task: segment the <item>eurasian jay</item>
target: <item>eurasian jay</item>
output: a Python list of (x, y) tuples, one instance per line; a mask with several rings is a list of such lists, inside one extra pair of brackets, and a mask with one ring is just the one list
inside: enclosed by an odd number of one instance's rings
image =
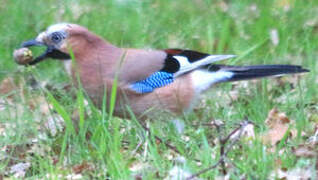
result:
[(82, 86), (88, 95), (97, 106), (101, 106), (105, 91), (109, 95), (115, 80), (117, 81), (117, 98), (114, 113), (119, 116), (125, 116), (127, 105), (138, 116), (142, 115), (147, 111), (149, 115), (158, 110), (163, 110), (174, 113), (182, 113), (191, 109), (201, 93), (205, 91), (216, 83), (251, 79), (278, 75), (308, 72), (308, 70), (296, 65), (264, 65), (242, 66), (230, 66), (213, 63), (234, 57), (233, 55), (214, 55), (188, 50), (175, 49), (157, 50), (153, 50), (122, 48), (117, 47), (111, 44), (82, 26), (74, 24), (61, 23), (50, 26), (46, 31), (40, 33), (35, 39), (23, 43), (21, 47), (39, 46), (46, 46), (47, 50), (41, 55), (27, 64), (34, 65), (48, 57), (53, 59), (70, 60), (70, 52), (73, 52), (76, 64), (72, 66), (71, 73), (75, 83), (77, 83), (77, 74), (79, 75), (80, 81)]

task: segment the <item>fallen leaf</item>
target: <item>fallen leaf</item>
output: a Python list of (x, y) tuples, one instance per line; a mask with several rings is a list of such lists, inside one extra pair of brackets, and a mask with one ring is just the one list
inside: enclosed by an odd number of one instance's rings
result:
[[(266, 120), (265, 121), (265, 122), (269, 129), (267, 132), (268, 133), (263, 134), (262, 138), (264, 142), (264, 143), (269, 144), (273, 146), (277, 144), (284, 138), (285, 134), (289, 131), (289, 127), (291, 123), (290, 119), (287, 117), (285, 113), (282, 113), (280, 112), (275, 108), (270, 111)], [(297, 133), (296, 130), (292, 129), (290, 132), (292, 137), (295, 137)]]
[(81, 164), (73, 166), (72, 169), (75, 174), (79, 174), (86, 170), (90, 170), (92, 169), (92, 165), (84, 161), (84, 162), (81, 163)]
[(15, 83), (13, 78), (12, 77), (8, 77), (4, 79), (3, 79), (1, 83), (0, 84), (0, 94), (4, 95), (9, 94), (9, 93), (18, 89), (18, 85)]
[(294, 154), (298, 157), (302, 157), (311, 158), (316, 157), (318, 155), (318, 151), (316, 150), (315, 149), (313, 146), (309, 145), (300, 145), (296, 148), (293, 148), (292, 150)]
[(36, 96), (38, 97), (34, 97), (28, 100), (28, 104), (30, 109), (33, 110), (37, 109), (38, 108), (39, 108), (42, 115), (50, 115), (51, 113), (52, 105), (50, 104), (49, 103), (44, 96)]

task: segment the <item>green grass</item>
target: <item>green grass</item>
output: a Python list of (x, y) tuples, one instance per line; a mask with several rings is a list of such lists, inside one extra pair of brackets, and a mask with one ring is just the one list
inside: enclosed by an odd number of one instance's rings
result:
[[(144, 179), (163, 179), (177, 162), (170, 157), (179, 157), (163, 144), (157, 144), (153, 135), (158, 136), (176, 147), (187, 161), (180, 166), (194, 173), (215, 163), (218, 159), (220, 145), (214, 141), (220, 136), (215, 129), (200, 124), (209, 123), (212, 118), (225, 122), (224, 135), (233, 130), (239, 122), (246, 118), (255, 123), (255, 133), (258, 138), (266, 129), (265, 120), (271, 108), (276, 107), (294, 121), (293, 127), (299, 132), (297, 137), (279, 145), (287, 151), (283, 154), (269, 152), (259, 138), (250, 142), (239, 140), (238, 147), (230, 151), (229, 155), (236, 167), (229, 172), (232, 179), (238, 179), (239, 174), (251, 179), (266, 179), (273, 170), (276, 160), (280, 159), (284, 168), (289, 169), (304, 166), (314, 167), (316, 159), (297, 158), (290, 149), (306, 142), (308, 137), (313, 135), (314, 127), (317, 123), (318, 105), (317, 57), (318, 53), (318, 2), (313, 0), (309, 1), (293, 0), (288, 1), (278, 0), (255, 1), (251, 0), (235, 1), (226, 1), (227, 8), (223, 11), (225, 2), (208, 0), (188, 1), (123, 0), (67, 1), (4, 0), (0, 5), (0, 80), (12, 77), (19, 87), (7, 94), (0, 94), (0, 98), (5, 101), (4, 110), (0, 110), (0, 148), (9, 147), (10, 151), (6, 152), (0, 151), (0, 176), (12, 176), (9, 172), (11, 166), (20, 162), (30, 162), (31, 166), (24, 176), (32, 179), (48, 177), (58, 179), (58, 175), (66, 176), (72, 173), (72, 167), (85, 162), (90, 163), (91, 169), (80, 173), (86, 178), (132, 179), (136, 173), (129, 168), (136, 164), (142, 164), (142, 169), (136, 174), (141, 174)], [(181, 117), (185, 124), (185, 132), (180, 136), (166, 117), (158, 117), (159, 120), (148, 121), (151, 136), (143, 130), (136, 119), (129, 120), (112, 117), (113, 104), (106, 104), (105, 98), (102, 110), (96, 109), (90, 102), (84, 103), (84, 93), (81, 89), (73, 91), (76, 97), (72, 98), (71, 93), (62, 89), (63, 84), (70, 82), (60, 61), (48, 60), (32, 68), (19, 67), (13, 62), (12, 53), (23, 41), (33, 38), (48, 26), (58, 22), (69, 22), (81, 24), (116, 45), (126, 47), (162, 49), (167, 48), (186, 48), (214, 54), (235, 54), (239, 57), (225, 63), (240, 65), (263, 64), (298, 64), (310, 69), (310, 73), (302, 76), (290, 87), (289, 81), (297, 79), (291, 76), (284, 78), (285, 84), (278, 86), (277, 80), (270, 79), (249, 83), (247, 88), (241, 83), (236, 87), (240, 97), (235, 101), (230, 101), (231, 83), (223, 84), (208, 91), (196, 111)], [(48, 117), (57, 113), (64, 118), (66, 130), (53, 136), (43, 127)], [(53, 107), (50, 113), (43, 115), (40, 110), (44, 105), (42, 100), (30, 109), (30, 102), (40, 96), (44, 96)], [(32, 88), (30, 80), (33, 76), (39, 82), (47, 82), (58, 90), (52, 91), (42, 87)], [(204, 179), (212, 179), (222, 173), (219, 167), (199, 176)], [(269, 38), (271, 29), (277, 29), (279, 36), (279, 44), (275, 47)], [(71, 122), (73, 109), (78, 109), (79, 122)], [(289, 10), (284, 10), (283, 2), (291, 4)], [(114, 100), (115, 94), (110, 97), (104, 97)], [(89, 111), (90, 116), (84, 116)], [(9, 98), (13, 99), (11, 104)], [(201, 162), (199, 166), (197, 160)]]

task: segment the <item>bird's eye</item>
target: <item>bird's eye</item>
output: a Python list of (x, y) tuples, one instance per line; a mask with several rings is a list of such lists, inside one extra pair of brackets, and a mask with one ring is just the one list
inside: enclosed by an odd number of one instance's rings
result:
[(51, 37), (51, 40), (55, 43), (59, 43), (63, 38), (63, 36), (59, 33), (53, 33)]

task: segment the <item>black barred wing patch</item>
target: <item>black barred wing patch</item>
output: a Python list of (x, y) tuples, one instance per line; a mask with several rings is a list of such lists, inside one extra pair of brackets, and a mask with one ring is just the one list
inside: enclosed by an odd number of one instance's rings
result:
[(234, 55), (212, 55), (195, 51), (190, 50), (172, 49), (166, 49), (165, 51), (167, 54), (164, 67), (160, 71), (171, 73), (176, 77), (180, 75), (188, 72), (198, 68), (202, 66), (210, 64), (214, 62), (234, 57)]
[(179, 56), (183, 56), (188, 58), (189, 62), (193, 63), (193, 62), (201, 60), (211, 55), (209, 54), (203, 53), (195, 51), (189, 50), (173, 49), (166, 49), (165, 51), (169, 54)]
[(179, 61), (170, 54), (168, 54), (165, 60), (165, 62), (164, 67), (160, 70), (168, 73), (175, 73), (179, 71), (180, 69), (180, 65)]

